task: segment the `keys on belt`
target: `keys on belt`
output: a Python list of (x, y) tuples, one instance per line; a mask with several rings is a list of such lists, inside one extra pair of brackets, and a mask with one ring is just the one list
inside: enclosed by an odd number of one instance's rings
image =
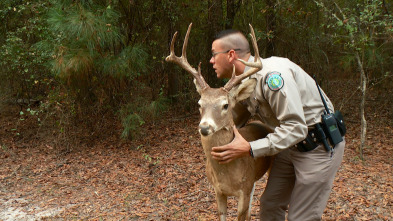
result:
[(334, 150), (335, 145), (332, 145), (327, 138), (321, 126), (321, 124), (316, 124), (314, 129), (310, 130), (309, 131), (305, 140), (302, 141), (295, 145), (294, 146), (301, 152), (307, 152), (313, 150), (322, 143), (327, 151), (331, 153), (331, 157), (333, 156)]
[[(307, 137), (302, 141), (295, 145), (294, 146), (301, 152), (307, 152), (313, 150), (318, 146), (323, 143), (322, 139), (325, 139), (325, 142), (330, 143), (326, 138), (326, 135), (324, 134), (323, 135), (319, 134), (319, 129), (318, 131), (315, 127), (314, 129), (309, 130)], [(334, 149), (334, 145), (331, 145), (332, 149), (326, 151), (331, 151), (331, 153)], [(323, 130), (321, 133), (324, 133)]]
[(317, 131), (316, 129), (312, 129), (311, 131), (310, 129), (307, 136), (308, 137), (294, 146), (301, 152), (307, 152), (315, 149), (321, 142), (318, 141)]

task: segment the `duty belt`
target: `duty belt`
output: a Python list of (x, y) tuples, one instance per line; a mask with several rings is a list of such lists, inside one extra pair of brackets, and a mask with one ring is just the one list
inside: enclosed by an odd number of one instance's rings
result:
[(322, 143), (320, 138), (321, 136), (322, 135), (318, 134), (318, 130), (314, 129), (309, 130), (306, 139), (294, 145), (300, 152), (307, 152), (313, 150)]

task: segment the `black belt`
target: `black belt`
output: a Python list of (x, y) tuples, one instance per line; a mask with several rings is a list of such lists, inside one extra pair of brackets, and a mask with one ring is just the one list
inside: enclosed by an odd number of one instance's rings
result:
[(331, 139), (328, 139), (325, 132), (324, 131), (322, 126), (319, 122), (319, 124), (314, 125), (314, 129), (309, 130), (307, 135), (305, 139), (294, 146), (301, 152), (307, 152), (313, 150), (320, 145), (324, 145), (326, 150), (329, 151), (333, 151), (333, 150), (335, 146), (332, 142), (331, 144)]
[(316, 129), (312, 129), (308, 131), (308, 133), (306, 139), (294, 145), (300, 152), (307, 152), (313, 150), (318, 146), (321, 144), (321, 143), (318, 138), (317, 131)]

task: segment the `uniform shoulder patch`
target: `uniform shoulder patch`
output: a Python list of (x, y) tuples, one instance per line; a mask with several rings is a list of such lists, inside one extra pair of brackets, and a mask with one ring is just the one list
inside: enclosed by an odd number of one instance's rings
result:
[(282, 77), (281, 78), (281, 73), (277, 72), (278, 71), (268, 72), (266, 79), (266, 82), (270, 90), (274, 91), (278, 91), (279, 90), (283, 87), (284, 83), (284, 81)]

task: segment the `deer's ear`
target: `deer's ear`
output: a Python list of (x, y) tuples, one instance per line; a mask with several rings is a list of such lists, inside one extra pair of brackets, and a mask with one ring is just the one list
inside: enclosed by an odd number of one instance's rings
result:
[(253, 78), (250, 79), (241, 83), (241, 84), (234, 88), (230, 91), (230, 95), (234, 98), (235, 98), (236, 102), (238, 102), (240, 101), (248, 98), (254, 90), (257, 83), (257, 80)]
[(202, 88), (201, 88), (196, 79), (193, 80), (193, 81), (196, 87), (198, 93), (201, 95)]

